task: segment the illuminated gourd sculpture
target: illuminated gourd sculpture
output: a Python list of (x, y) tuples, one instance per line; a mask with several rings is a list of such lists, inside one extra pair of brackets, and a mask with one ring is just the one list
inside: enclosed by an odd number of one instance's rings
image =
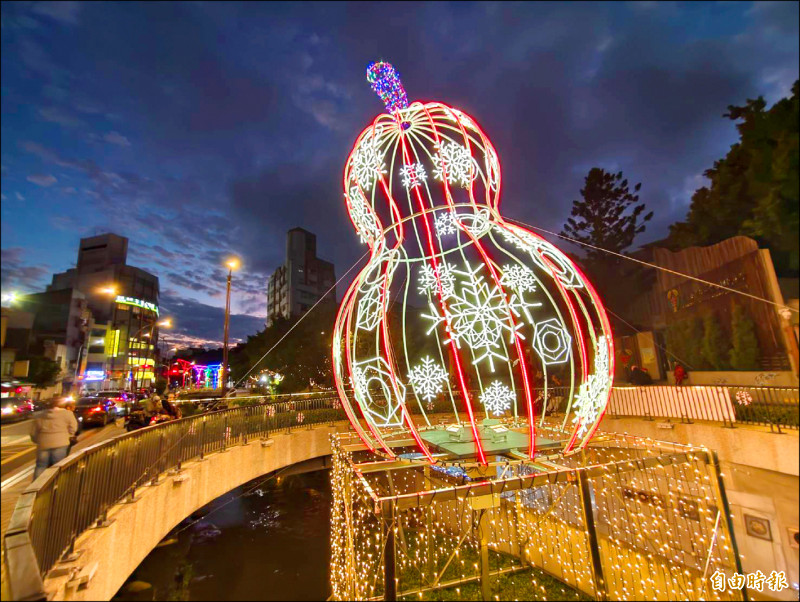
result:
[[(444, 403), (479, 461), (486, 464), (490, 419), (505, 419), (517, 433), (525, 432), (520, 452), (535, 456), (536, 429), (546, 416), (548, 378), (557, 372), (564, 386), (561, 424), (567, 431), (565, 453), (586, 446), (595, 431), (607, 405), (613, 378), (613, 341), (606, 313), (593, 287), (568, 257), (540, 236), (505, 221), (498, 210), (501, 187), (500, 165), (493, 145), (471, 117), (440, 102), (409, 102), (392, 65), (380, 62), (369, 65), (366, 77), (387, 108), (359, 135), (345, 165), (343, 186), (349, 215), (362, 242), (369, 244), (371, 257), (345, 293), (336, 322), (333, 343), (333, 368), (338, 392), (352, 425), (368, 447), (394, 457), (389, 440), (399, 432), (412, 435), (420, 451), (432, 462), (437, 449), (431, 441), (433, 401), (437, 400), (437, 423)], [(426, 332), (433, 354), (408, 343), (412, 326)]]

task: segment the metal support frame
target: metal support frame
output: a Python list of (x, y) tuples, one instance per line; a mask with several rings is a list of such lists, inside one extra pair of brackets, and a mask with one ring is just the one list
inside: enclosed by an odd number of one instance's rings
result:
[(592, 504), (591, 487), (588, 478), (588, 473), (584, 470), (578, 470), (578, 483), (584, 522), (588, 539), (588, 544), (592, 562), (592, 569), (595, 588), (595, 598), (600, 601), (607, 601), (607, 594), (602, 562), (594, 517), (594, 512)]

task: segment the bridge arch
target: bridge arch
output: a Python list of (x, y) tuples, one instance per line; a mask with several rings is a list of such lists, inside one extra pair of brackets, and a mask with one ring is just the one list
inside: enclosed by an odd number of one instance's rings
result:
[(4, 565), (12, 600), (109, 600), (152, 549), (182, 520), (220, 496), (260, 476), (292, 466), (303, 466), (330, 455), (330, 434), (349, 429), (341, 411), (332, 407), (332, 400), (313, 400), (245, 407), (193, 417), (144, 429), (89, 447), (44, 472), (21, 496), (4, 537)]

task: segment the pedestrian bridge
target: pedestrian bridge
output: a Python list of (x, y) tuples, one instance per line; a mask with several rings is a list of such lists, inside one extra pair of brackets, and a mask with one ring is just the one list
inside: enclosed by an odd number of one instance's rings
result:
[[(330, 454), (330, 434), (349, 429), (342, 410), (333, 408), (334, 399), (290, 402), (237, 408), (189, 418), (137, 431), (83, 450), (42, 474), (21, 496), (4, 538), (4, 566), (5, 580), (4, 599), (109, 600), (153, 548), (183, 519), (227, 492), (265, 474), (284, 469), (312, 465)], [(745, 421), (741, 412), (725, 411), (720, 417), (688, 415), (686, 400), (667, 401), (674, 393), (660, 390), (655, 405), (631, 400), (632, 391), (626, 391), (625, 399), (614, 403), (603, 428), (653, 438), (706, 444), (711, 449), (719, 448), (721, 460), (784, 472), (796, 480), (798, 460), (796, 429), (788, 437), (770, 433), (775, 427), (730, 428)], [(660, 387), (649, 387), (635, 394), (649, 399)], [(787, 407), (782, 401), (780, 410), (798, 407), (796, 388)], [(670, 431), (662, 429), (658, 418), (672, 418)]]
[(179, 522), (218, 497), (262, 475), (283, 469), (324, 468), (321, 460), (330, 455), (330, 434), (350, 428), (341, 411), (331, 408), (331, 400), (313, 400), (238, 408), (189, 418), (140, 430), (83, 450), (44, 472), (21, 496), (4, 537), (4, 571), (6, 580), (3, 599), (26, 600), (111, 600), (136, 567)]

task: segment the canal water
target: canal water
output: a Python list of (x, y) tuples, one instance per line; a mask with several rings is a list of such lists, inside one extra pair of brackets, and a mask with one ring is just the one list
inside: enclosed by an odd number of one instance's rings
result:
[(330, 594), (328, 575), (331, 495), (328, 470), (281, 478), (276, 476), (262, 477), (219, 498), (178, 525), (140, 565), (113, 600), (186, 600), (197, 601), (238, 600), (325, 600)]

